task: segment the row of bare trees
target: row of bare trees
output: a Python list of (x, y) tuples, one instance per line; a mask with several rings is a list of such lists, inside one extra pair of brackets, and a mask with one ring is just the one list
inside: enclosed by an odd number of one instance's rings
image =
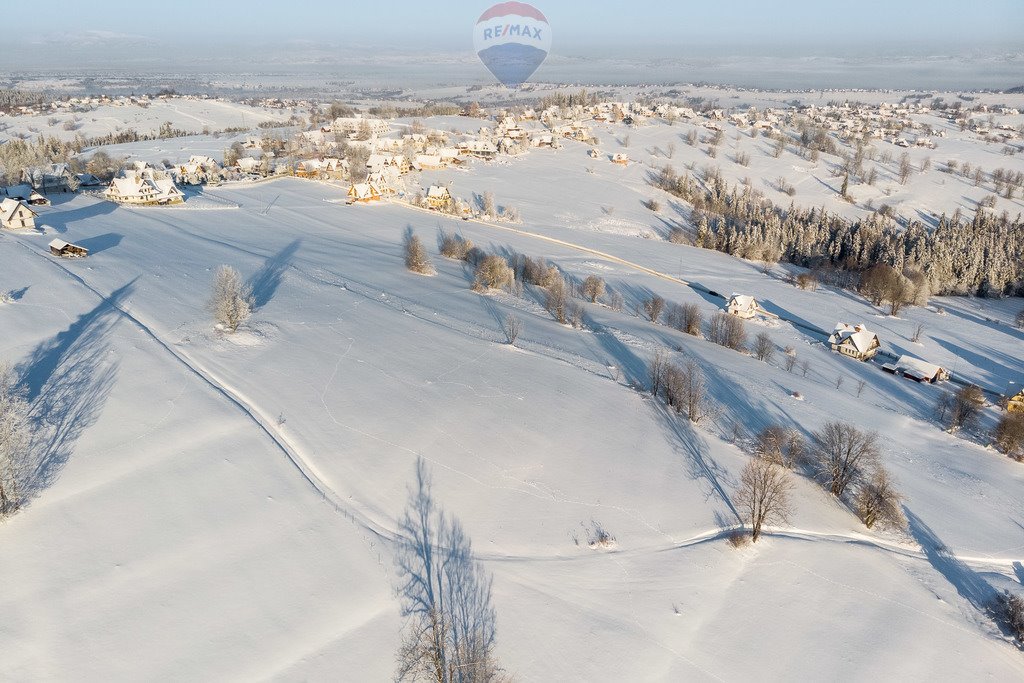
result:
[(808, 447), (797, 430), (776, 425), (769, 426), (759, 433), (752, 444), (754, 457), (744, 468), (735, 500), (751, 530), (751, 540), (757, 541), (766, 525), (788, 523), (792, 510), (792, 491), (791, 470), (802, 467), (836, 498), (850, 503), (866, 527), (887, 526), (902, 529), (907, 525), (900, 504), (902, 500), (881, 460), (877, 433), (863, 431), (852, 425), (840, 422), (828, 422), (812, 435), (812, 442)]

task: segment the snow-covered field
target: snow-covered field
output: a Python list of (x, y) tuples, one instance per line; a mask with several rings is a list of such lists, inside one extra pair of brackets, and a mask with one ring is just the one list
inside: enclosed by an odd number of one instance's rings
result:
[[(750, 323), (812, 365), (806, 377), (647, 322), (630, 311), (651, 292), (713, 312), (721, 303), (671, 277), (721, 292), (751, 292), (771, 311), (829, 329), (837, 320), (868, 323), (888, 349), (920, 355), (995, 390), (1024, 379), (1023, 335), (1008, 325), (1021, 301), (942, 300), (946, 314), (912, 308), (891, 319), (847, 291), (800, 291), (754, 264), (653, 238), (675, 219), (668, 201), (660, 217), (639, 204), (652, 195), (641, 164), (624, 168), (587, 158), (582, 144), (505, 163), (424, 174), (423, 181), (452, 180), (456, 195), (490, 190), (523, 213), (525, 224), (501, 227), (458, 221), (399, 205), (344, 207), (341, 189), (298, 179), (215, 189), (177, 209), (126, 209), (83, 195), (40, 209), (44, 232), (0, 236), (0, 291), (26, 289), (0, 309), (0, 358), (17, 364), (34, 396), (57, 397), (49, 413), (58, 435), (33, 503), (1, 526), (0, 642), (6, 675), (16, 680), (201, 678), (313, 680), (387, 680), (401, 631), (392, 541), (418, 456), (431, 466), (436, 500), (461, 520), (494, 581), (500, 660), (519, 680), (558, 681), (931, 678), (1014, 680), (1024, 677), (1024, 659), (983, 611), (997, 589), (1019, 590), (1024, 576), (1024, 467), (963, 437), (944, 434), (931, 417), (939, 387), (918, 385), (830, 353), (817, 338), (781, 321)], [(798, 479), (794, 519), (753, 545), (734, 550), (725, 537), (738, 518), (731, 498), (748, 455), (733, 438), (777, 421), (809, 432), (837, 418), (884, 435), (884, 460), (905, 496), (909, 534), (871, 532), (816, 484)], [(471, 271), (435, 253), (439, 229), (458, 231), (489, 252), (544, 256), (575, 278), (597, 273), (626, 298), (624, 312), (586, 303), (586, 329), (559, 326), (543, 309), (539, 293), (479, 295), (470, 290)], [(720, 411), (697, 428), (670, 415), (644, 392), (648, 359), (661, 347), (701, 363)], [(204, 307), (215, 267), (231, 263), (253, 284), (257, 312), (233, 337), (216, 332)], [(426, 279), (404, 269), (400, 239), (409, 227), (426, 241), (439, 273)], [(84, 261), (55, 261), (45, 251), (55, 234), (92, 249)], [(659, 124), (633, 133), (631, 156), (681, 130)], [(525, 322), (517, 347), (505, 345), (500, 323), (512, 311)], [(586, 540), (598, 525), (615, 537), (609, 549), (591, 549)], [(927, 331), (920, 345), (908, 341), (919, 321)]]
[(102, 105), (80, 113), (63, 112), (47, 113), (34, 116), (0, 116), (0, 142), (19, 136), (34, 137), (44, 135), (70, 140), (79, 135), (90, 138), (132, 130), (142, 134), (156, 134), (164, 124), (170, 123), (172, 128), (197, 133), (207, 129), (213, 131), (229, 128), (254, 128), (263, 122), (286, 122), (295, 111), (257, 107), (223, 100), (171, 98), (166, 100), (154, 99), (148, 106), (128, 105)]

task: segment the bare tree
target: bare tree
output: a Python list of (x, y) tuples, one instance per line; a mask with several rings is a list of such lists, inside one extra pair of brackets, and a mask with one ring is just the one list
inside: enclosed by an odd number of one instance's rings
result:
[(1024, 599), (1004, 589), (1004, 592), (996, 598), (996, 612), (1016, 640), (1020, 643), (1024, 643)]
[(811, 366), (809, 362), (805, 360), (800, 363), (800, 367), (803, 378), (807, 376), (810, 370)]
[(862, 379), (857, 382), (856, 397), (860, 397), (866, 387), (867, 381)]
[(736, 350), (740, 350), (746, 342), (747, 335), (744, 324), (742, 319), (724, 312), (719, 312), (713, 316), (709, 322), (708, 333), (708, 339), (714, 343)]
[(213, 290), (209, 305), (216, 321), (229, 333), (234, 333), (241, 324), (250, 317), (252, 306), (252, 294), (248, 287), (244, 285), (239, 272), (235, 269), (227, 265), (221, 265), (216, 273), (214, 281)]
[(566, 317), (574, 329), (582, 329), (584, 326), (584, 317), (585, 311), (583, 305), (576, 301), (569, 301), (566, 305)]
[(1019, 461), (1024, 459), (1024, 414), (1008, 412), (1002, 416), (993, 432), (993, 439), (998, 448), (1012, 458)]
[(784, 367), (786, 371), (792, 373), (797, 361), (797, 356), (796, 351), (792, 346), (787, 346), (784, 352), (785, 357), (784, 360)]
[(473, 243), (469, 240), (465, 239), (458, 235), (442, 231), (440, 239), (440, 251), (443, 257), (461, 260), (467, 260), (469, 253), (473, 248)]
[(844, 377), (842, 375), (838, 375), (840, 376), (837, 376), (835, 385), (837, 390), (840, 389), (844, 381)]
[(656, 322), (660, 316), (665, 305), (665, 300), (661, 297), (657, 295), (654, 295), (642, 302), (642, 309), (644, 313), (652, 322)]
[(815, 469), (825, 485), (835, 497), (842, 497), (850, 485), (860, 482), (867, 473), (874, 470), (880, 457), (877, 434), (873, 432), (864, 432), (847, 423), (829, 422), (813, 435), (815, 444), (812, 456)]
[(704, 375), (696, 361), (689, 359), (683, 367), (672, 364), (668, 365), (665, 372), (664, 389), (667, 401), (678, 412), (685, 411), (689, 420), (696, 424), (708, 414), (709, 408)]
[(900, 505), (902, 497), (891, 484), (887, 471), (878, 465), (858, 487), (855, 502), (858, 514), (868, 529), (872, 528), (877, 524), (898, 529), (906, 528), (907, 522)]
[(506, 317), (503, 324), (503, 330), (510, 345), (515, 345), (516, 340), (520, 334), (522, 329), (522, 321), (516, 316), (509, 312)]
[(879, 263), (864, 272), (861, 277), (860, 290), (874, 305), (878, 306), (885, 302), (889, 302), (891, 315), (896, 316), (904, 306), (913, 302), (915, 298), (915, 288), (908, 278), (887, 264)]
[(658, 349), (651, 361), (648, 367), (651, 393), (655, 396), (659, 396), (665, 383), (666, 373), (669, 363), (666, 354), (662, 349)]
[(692, 303), (682, 304), (669, 304), (666, 306), (665, 317), (666, 324), (682, 332), (693, 335), (699, 335), (701, 324), (701, 314), (697, 305)]
[(492, 192), (488, 191), (483, 194), (483, 211), (485, 215), (492, 219), (494, 219), (498, 217), (495, 198)]
[(948, 431), (954, 432), (962, 428), (968, 428), (972, 426), (979, 416), (981, 408), (985, 403), (983, 391), (977, 385), (970, 385), (961, 388), (952, 394), (945, 392), (941, 394), (937, 402), (936, 413), (940, 422), (946, 423)]
[(622, 311), (625, 305), (624, 296), (619, 292), (613, 290), (609, 298), (609, 305), (612, 310), (618, 312)]
[(593, 303), (604, 294), (605, 288), (605, 283), (603, 279), (595, 275), (590, 275), (584, 281), (582, 290), (584, 295)]
[(510, 289), (514, 281), (514, 274), (506, 259), (497, 255), (488, 255), (478, 262), (473, 287), (476, 291), (484, 291), (490, 289)]
[(795, 279), (796, 286), (803, 290), (816, 291), (819, 285), (818, 277), (815, 274), (807, 272), (808, 273), (800, 273)]
[(25, 389), (20, 385), (12, 368), (3, 363), (0, 367), (0, 519), (17, 511), (23, 502), (23, 479), (30, 461), (33, 431)]
[(1022, 308), (1017, 314), (1015, 318), (1015, 323), (1018, 328), (1024, 329), (1024, 308)]
[(406, 232), (404, 242), (404, 252), (405, 264), (408, 269), (413, 272), (426, 275), (433, 274), (435, 271), (429, 256), (424, 246), (418, 236), (417, 237), (410, 227)]
[(803, 460), (806, 449), (803, 438), (797, 430), (779, 425), (769, 425), (755, 436), (754, 447), (755, 453), (760, 457), (780, 466), (791, 469)]
[(549, 313), (553, 315), (559, 323), (564, 324), (567, 322), (566, 307), (568, 299), (565, 282), (561, 275), (556, 270), (555, 273), (546, 289), (545, 296), (545, 306)]
[(790, 495), (792, 487), (788, 474), (784, 469), (765, 459), (755, 458), (748, 462), (742, 472), (735, 502), (737, 507), (742, 511), (744, 520), (751, 528), (751, 539), (754, 543), (759, 539), (764, 525), (787, 523), (791, 514)]
[(901, 185), (905, 185), (909, 179), (912, 173), (912, 168), (908, 153), (904, 152), (900, 157), (899, 170), (899, 181)]
[(910, 342), (915, 343), (919, 342), (922, 336), (924, 331), (924, 324), (917, 324), (914, 332), (911, 337)]
[(417, 461), (416, 486), (410, 489), (408, 504), (399, 525), (399, 546), (396, 561), (400, 584), (398, 588), (402, 615), (407, 621), (397, 657), (396, 679), (400, 681), (435, 681), (439, 683), (488, 682), (500, 680), (503, 674), (496, 661), (496, 616), (492, 601), (492, 578), (475, 558), (471, 543), (457, 519), (445, 513), (432, 499), (430, 476), (422, 459)]
[(527, 283), (542, 287), (549, 287), (555, 279), (559, 275), (557, 269), (549, 266), (543, 259), (537, 258), (526, 257), (523, 259), (521, 272), (523, 280)]
[(766, 332), (762, 331), (755, 338), (754, 349), (754, 353), (757, 359), (766, 363), (770, 362), (775, 352), (775, 346), (770, 336)]

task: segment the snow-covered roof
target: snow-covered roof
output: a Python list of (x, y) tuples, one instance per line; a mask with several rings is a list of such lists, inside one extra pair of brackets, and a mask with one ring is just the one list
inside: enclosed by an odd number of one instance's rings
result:
[(911, 356), (902, 355), (895, 364), (897, 368), (902, 369), (905, 374), (910, 374), (915, 377), (922, 377), (930, 379), (939, 375), (942, 371), (941, 367)]
[(48, 246), (53, 249), (61, 250), (71, 245), (70, 244), (60, 239), (55, 239), (50, 242)]
[(34, 216), (37, 215), (30, 207), (17, 200), (9, 198), (5, 198), (0, 203), (0, 219), (9, 221), (20, 208), (26, 210)]
[(451, 195), (447, 187), (433, 185), (428, 188), (426, 197), (444, 198)]
[(877, 335), (869, 331), (862, 325), (853, 326), (846, 323), (839, 322), (836, 326), (828, 341), (833, 344), (842, 344), (848, 340), (855, 348), (859, 352), (863, 353), (870, 350), (872, 342), (877, 340)]
[(756, 301), (753, 296), (733, 293), (730, 298), (729, 305), (745, 309), (756, 307)]

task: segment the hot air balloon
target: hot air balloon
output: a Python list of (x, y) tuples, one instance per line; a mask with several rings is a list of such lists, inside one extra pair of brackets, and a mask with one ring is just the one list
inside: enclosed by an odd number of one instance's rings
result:
[(492, 6), (481, 15), (474, 28), (474, 46), (480, 60), (499, 81), (510, 88), (515, 88), (528, 80), (546, 58), (551, 44), (551, 29), (544, 15), (531, 5), (519, 2), (504, 2)]

